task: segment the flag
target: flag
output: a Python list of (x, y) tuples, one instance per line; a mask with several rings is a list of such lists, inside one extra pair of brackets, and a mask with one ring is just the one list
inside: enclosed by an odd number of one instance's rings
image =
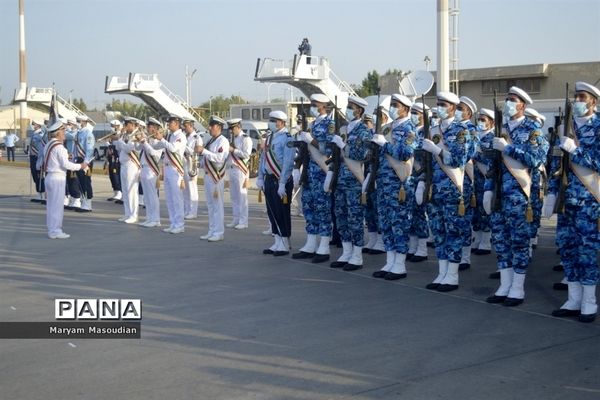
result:
[(52, 93), (52, 97), (50, 105), (49, 118), (49, 123), (48, 127), (55, 123), (59, 119), (58, 106), (56, 96), (56, 91), (53, 87)]

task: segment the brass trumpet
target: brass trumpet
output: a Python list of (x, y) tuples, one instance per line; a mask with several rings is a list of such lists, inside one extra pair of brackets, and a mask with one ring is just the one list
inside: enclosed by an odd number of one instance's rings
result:
[(121, 134), (116, 132), (112, 132), (96, 140), (96, 142), (101, 142), (106, 141), (112, 137), (115, 136), (120, 136)]

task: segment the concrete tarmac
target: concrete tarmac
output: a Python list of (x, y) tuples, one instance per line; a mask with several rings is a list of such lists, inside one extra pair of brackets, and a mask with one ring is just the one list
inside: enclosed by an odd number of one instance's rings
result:
[[(251, 227), (242, 231), (227, 229), (224, 242), (209, 243), (198, 238), (207, 231), (204, 192), (200, 192), (202, 214), (197, 220), (186, 222), (186, 232), (179, 236), (117, 222), (123, 207), (104, 200), (112, 193), (106, 176), (94, 175), (94, 212), (86, 214), (65, 211), (64, 230), (72, 235), (69, 240), (50, 240), (46, 237), (45, 206), (29, 202), (29, 170), (0, 165), (0, 321), (53, 321), (55, 298), (140, 298), (143, 302), (142, 339), (47, 339), (0, 339), (0, 399), (205, 399), (209, 400), (350, 399), (600, 399), (600, 321), (589, 324), (549, 316), (566, 298), (566, 292), (555, 292), (551, 286), (563, 276), (551, 269), (558, 261), (553, 242), (555, 219), (543, 222), (539, 243), (526, 280), (526, 303), (514, 308), (488, 304), (483, 300), (494, 292), (499, 282), (486, 277), (495, 270), (495, 256), (473, 256), (471, 269), (460, 273), (460, 290), (445, 294), (423, 289), (438, 273), (432, 248), (427, 262), (408, 265), (408, 278), (393, 282), (372, 278), (371, 273), (384, 265), (384, 255), (366, 256), (364, 269), (351, 273), (330, 269), (328, 265), (262, 255), (262, 249), (271, 245), (271, 237), (260, 235), (267, 225), (264, 204), (256, 203), (256, 192), (251, 193)], [(292, 244), (295, 252), (304, 242), (304, 222), (294, 217)], [(168, 226), (166, 207), (161, 199), (163, 226)], [(332, 248), (332, 261), (339, 256), (340, 249)], [(231, 208), (225, 207), (228, 222)]]

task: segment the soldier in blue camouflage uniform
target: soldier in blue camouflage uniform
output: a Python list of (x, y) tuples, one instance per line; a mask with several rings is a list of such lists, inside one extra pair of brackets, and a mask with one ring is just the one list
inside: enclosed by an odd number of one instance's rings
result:
[(477, 128), (478, 142), (475, 155), (473, 159), (474, 163), (474, 178), (475, 176), (474, 188), (476, 199), (476, 205), (473, 215), (473, 230), (474, 240), (472, 246), (473, 254), (478, 255), (485, 255), (491, 253), (491, 234), (490, 219), (489, 215), (483, 207), (483, 198), (487, 173), (492, 167), (492, 159), (486, 156), (484, 152), (491, 149), (494, 135), (494, 112), (486, 108), (480, 108), (477, 122)]
[[(70, 197), (68, 205), (64, 208), (71, 210), (78, 210), (81, 206), (81, 193), (80, 188), (81, 186), (75, 171), (66, 171), (67, 176), (66, 180), (67, 190)], [(69, 161), (73, 161), (74, 147), (74, 141), (78, 131), (78, 126), (76, 120), (68, 120), (65, 135), (64, 144), (67, 150)]]
[[(366, 159), (369, 148), (372, 133), (362, 121), (362, 117), (368, 104), (364, 99), (357, 97), (349, 97), (346, 113), (346, 119), (350, 122), (345, 129), (347, 137), (345, 143), (341, 136), (335, 135), (332, 139), (332, 143), (340, 148), (343, 155), (344, 162), (341, 163), (337, 180), (337, 184), (334, 189), (335, 205), (335, 215), (343, 249), (342, 255), (335, 262), (331, 263), (331, 268), (343, 268), (346, 272), (362, 268), (362, 249), (364, 245), (364, 230), (363, 226), (364, 212), (364, 207), (361, 203), (361, 183), (355, 174), (360, 176), (363, 172), (362, 164)], [(354, 174), (349, 168), (349, 163), (353, 163), (355, 169)]]
[[(429, 224), (427, 216), (427, 206), (426, 202), (418, 203), (414, 200), (412, 211), (412, 220), (409, 239), (409, 248), (407, 257), (407, 261), (416, 262), (421, 262), (428, 259), (428, 255), (427, 240), (429, 236)], [(417, 134), (417, 147), (415, 150), (413, 172), (413, 179), (417, 182), (425, 180), (425, 176), (424, 159), (422, 147), (422, 142), (424, 138), (423, 128), (424, 122), (423, 118), (429, 118), (429, 107), (419, 102), (415, 102), (411, 108), (411, 121), (415, 127)]]
[[(570, 165), (566, 173), (567, 185), (564, 189), (564, 212), (559, 215), (557, 237), (561, 259), (568, 283), (568, 300), (557, 310), (551, 314), (558, 317), (578, 316), (580, 322), (591, 322), (595, 320), (597, 309), (595, 290), (599, 280), (599, 271), (597, 257), (600, 244), (600, 118), (593, 112), (600, 98), (600, 89), (584, 82), (575, 82), (575, 101), (572, 105), (574, 121), (563, 121), (573, 126), (574, 137), (560, 136), (560, 147), (569, 157)], [(549, 186), (549, 193), (544, 200), (543, 213), (546, 218), (552, 215), (560, 188), (561, 174), (554, 174)]]
[[(390, 144), (382, 134), (373, 136), (373, 142), (379, 145), (379, 167), (376, 177), (370, 174), (370, 179), (376, 179), (379, 226), (382, 232), (386, 253), (386, 263), (380, 270), (373, 273), (374, 277), (383, 278), (387, 280), (396, 280), (406, 277), (406, 258), (408, 251), (409, 234), (412, 221), (412, 210), (414, 198), (414, 180), (411, 174), (414, 151), (417, 145), (417, 140), (415, 128), (410, 118), (410, 110), (413, 102), (404, 95), (393, 94), (391, 99), (389, 112), (393, 122), (388, 126), (391, 130)], [(400, 176), (392, 166), (390, 158), (398, 160)]]
[(465, 129), (468, 134), (467, 142), (469, 143), (468, 156), (467, 163), (465, 167), (465, 171), (463, 189), (463, 194), (465, 205), (465, 216), (467, 221), (467, 225), (463, 234), (463, 245), (461, 259), (459, 266), (459, 270), (464, 270), (470, 268), (471, 260), (470, 260), (472, 240), (472, 223), (474, 212), (476, 205), (476, 199), (474, 191), (474, 168), (473, 159), (475, 155), (478, 142), (477, 127), (472, 121), (472, 117), (477, 111), (476, 105), (471, 99), (466, 96), (461, 96), (459, 105), (457, 107), (455, 117)]
[(43, 140), (44, 132), (42, 129), (43, 123), (37, 120), (32, 121), (33, 132), (31, 136), (28, 152), (30, 161), (30, 172), (35, 185), (36, 192), (38, 193), (38, 198), (32, 198), (31, 201), (38, 202), (43, 201), (43, 194), (45, 191), (43, 178), (41, 176), (40, 171), (36, 167), (38, 160), (42, 153), (44, 144)]
[[(430, 206), (428, 210), (439, 264), (439, 272), (434, 281), (426, 286), (429, 289), (445, 292), (458, 289), (459, 278), (458, 269), (462, 254), (463, 240), (463, 234), (469, 225), (464, 214), (465, 201), (462, 190), (464, 170), (467, 161), (470, 145), (468, 141), (469, 135), (464, 128), (455, 118), (456, 107), (460, 102), (458, 96), (449, 92), (438, 92), (437, 97), (437, 111), (441, 121), (439, 125), (433, 128), (431, 132), (433, 140), (423, 139), (423, 149), (432, 154), (434, 159), (433, 166), (432, 196)], [(423, 196), (423, 191), (417, 188), (416, 197)]]
[[(503, 113), (508, 122), (502, 128), (508, 133), (507, 140), (503, 137), (493, 137), (493, 148), (501, 152), (503, 161), (501, 165), (502, 189), (501, 198), (501, 208), (491, 214), (492, 240), (497, 256), (500, 273), (500, 285), (496, 293), (485, 300), (490, 303), (501, 303), (506, 306), (516, 306), (522, 303), (525, 295), (524, 286), (525, 276), (529, 262), (529, 245), (533, 219), (532, 200), (533, 191), (532, 180), (536, 178), (536, 172), (545, 161), (548, 148), (548, 142), (535, 123), (525, 118), (524, 113), (527, 104), (533, 104), (530, 96), (520, 88), (513, 86), (509, 90), (504, 106)], [(494, 186), (492, 181), (484, 193), (484, 208), (491, 210), (492, 191), (488, 189)]]
[[(308, 174), (308, 186), (302, 189), (302, 206), (306, 224), (307, 239), (305, 245), (296, 253), (291, 258), (299, 259), (312, 258), (312, 262), (319, 263), (329, 260), (329, 243), (332, 232), (331, 195), (325, 192), (323, 188), (326, 174), (311, 156)], [(328, 108), (331, 104), (327, 96), (320, 94), (313, 94), (311, 98), (310, 114), (316, 118), (311, 125), (310, 132), (303, 132), (299, 133), (299, 139), (318, 150), (321, 154), (328, 155), (332, 152), (327, 147), (333, 136), (332, 119), (328, 114)]]

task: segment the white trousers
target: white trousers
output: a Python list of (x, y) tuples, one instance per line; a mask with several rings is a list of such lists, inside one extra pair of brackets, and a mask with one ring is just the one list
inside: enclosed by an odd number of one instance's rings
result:
[(237, 224), (248, 225), (248, 193), (247, 188), (244, 188), (244, 183), (247, 177), (238, 167), (229, 167), (229, 174), (230, 196), (231, 197), (233, 220), (232, 222), (237, 225)]
[(184, 207), (184, 215), (190, 215), (196, 217), (198, 213), (198, 202), (199, 198), (198, 193), (198, 183), (197, 185), (198, 176), (190, 177), (186, 171), (185, 175), (186, 179), (186, 186), (183, 193)]
[(156, 184), (158, 177), (147, 167), (142, 169), (140, 180), (144, 194), (144, 201), (146, 209), (146, 222), (160, 223), (160, 212), (158, 191), (156, 187)]
[(62, 233), (62, 227), (64, 212), (64, 201), (66, 178), (65, 172), (53, 172), (46, 175), (45, 179), (46, 201), (47, 199), (46, 208), (47, 214), (46, 219), (48, 234), (57, 234)]
[(124, 204), (124, 217), (138, 219), (138, 214), (139, 200), (138, 189), (140, 174), (140, 170), (136, 165), (129, 161), (121, 165), (120, 173), (121, 181), (122, 200)]
[(211, 236), (220, 236), (224, 235), (224, 203), (223, 199), (224, 193), (224, 179), (220, 180), (219, 183), (215, 183), (207, 173), (204, 178), (204, 185), (206, 201), (208, 210), (209, 228), (208, 234)]
[(169, 218), (171, 228), (178, 229), (184, 227), (184, 215), (183, 192), (180, 187), (180, 183), (183, 178), (179, 174), (175, 168), (171, 166), (165, 166), (164, 171), (164, 189), (166, 200), (166, 202)]

